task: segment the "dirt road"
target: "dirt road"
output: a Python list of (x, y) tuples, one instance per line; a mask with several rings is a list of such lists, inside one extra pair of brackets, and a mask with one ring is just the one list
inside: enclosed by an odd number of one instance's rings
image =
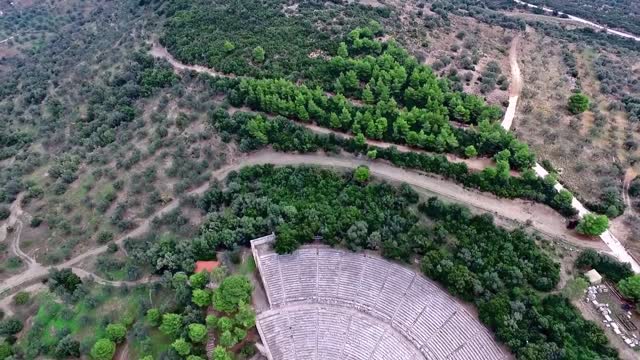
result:
[[(473, 191), (446, 180), (399, 168), (383, 162), (356, 158), (349, 155), (326, 156), (322, 154), (308, 154), (302, 155), (276, 152), (272, 150), (262, 150), (239, 159), (237, 163), (226, 166), (212, 173), (214, 179), (223, 179), (231, 172), (246, 166), (262, 164), (289, 165), (313, 165), (336, 168), (353, 169), (360, 165), (367, 165), (374, 176), (394, 182), (405, 182), (415, 187), (452, 200), (472, 206), (521, 223), (530, 222), (532, 227), (545, 234), (585, 247), (590, 247), (600, 250), (605, 250), (601, 243), (584, 241), (566, 230), (564, 219), (549, 207), (527, 201), (502, 199), (489, 194)], [(34, 268), (5, 280), (0, 286), (0, 297), (24, 283), (30, 282), (46, 276), (49, 269), (73, 268), (81, 262), (106, 252), (107, 245), (92, 249), (56, 266)], [(174, 199), (173, 201), (141, 223), (138, 227), (115, 241), (120, 246), (126, 238), (139, 236), (149, 231), (152, 218), (171, 212), (180, 205), (180, 199)], [(210, 183), (206, 183), (190, 191), (187, 195), (200, 195), (208, 189)]]
[[(581, 18), (561, 12), (558, 12), (559, 15), (565, 15), (567, 16), (566, 20), (578, 22), (589, 26), (594, 28), (598, 30), (604, 30), (608, 33), (637, 41), (640, 41), (640, 37), (627, 32), (610, 29), (604, 26), (585, 19)], [(540, 8), (539, 6), (527, 3), (523, 1), (519, 0), (514, 0), (517, 4), (525, 5), (531, 8)], [(545, 12), (549, 13), (553, 12), (553, 9), (543, 6), (542, 8)], [(562, 17), (557, 19), (563, 19)]]
[(511, 73), (511, 83), (509, 89), (509, 104), (501, 125), (504, 129), (508, 130), (511, 128), (516, 112), (517, 105), (520, 93), (522, 89), (522, 81), (519, 64), (518, 63), (517, 56), (518, 46), (520, 39), (519, 35), (512, 38), (509, 54)]
[(0, 228), (0, 242), (4, 242), (6, 240), (9, 226), (13, 229), (15, 235), (9, 246), (10, 253), (19, 258), (20, 258), (27, 267), (27, 271), (41, 267), (34, 258), (31, 257), (20, 249), (20, 244), (22, 232), (24, 224), (21, 218), (26, 214), (22, 209), (21, 204), (24, 194), (20, 193), (10, 207), (10, 216)]
[(231, 74), (225, 74), (216, 70), (199, 65), (187, 65), (182, 63), (176, 59), (162, 46), (156, 42), (152, 42), (152, 48), (149, 53), (154, 57), (166, 59), (173, 67), (179, 70), (195, 71), (201, 73), (205, 73), (214, 76), (220, 77), (235, 78), (235, 76)]

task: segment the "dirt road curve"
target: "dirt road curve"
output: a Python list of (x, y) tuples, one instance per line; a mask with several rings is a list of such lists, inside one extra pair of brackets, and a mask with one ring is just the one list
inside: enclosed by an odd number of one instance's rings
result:
[(24, 195), (20, 193), (10, 207), (10, 216), (0, 228), (0, 242), (4, 242), (6, 240), (7, 236), (8, 227), (12, 227), (15, 234), (12, 241), (9, 245), (10, 253), (19, 258), (27, 265), (27, 271), (41, 267), (34, 258), (31, 257), (20, 249), (20, 244), (23, 227), (23, 222), (21, 218), (25, 213), (21, 207), (21, 203)]
[[(562, 12), (558, 12), (559, 15), (567, 15), (567, 18), (565, 20), (578, 22), (589, 26), (599, 30), (604, 30), (608, 33), (637, 41), (640, 41), (640, 37), (627, 32), (610, 29), (606, 27), (588, 20), (571, 15)], [(520, 0), (514, 0), (517, 4), (526, 5), (532, 8), (539, 8), (539, 6), (533, 5)], [(542, 9), (546, 12), (553, 12), (553, 9), (543, 6)], [(558, 19), (563, 19), (562, 17)]]
[[(303, 155), (280, 153), (270, 150), (263, 150), (241, 158), (237, 163), (229, 165), (214, 172), (211, 176), (216, 179), (223, 179), (231, 172), (246, 166), (261, 164), (290, 165), (314, 165), (328, 167), (352, 169), (360, 165), (367, 165), (375, 176), (392, 181), (405, 182), (419, 189), (496, 214), (502, 217), (523, 223), (530, 221), (533, 227), (545, 234), (571, 242), (579, 246), (586, 246), (601, 250), (605, 250), (601, 243), (584, 241), (574, 236), (566, 230), (564, 220), (553, 210), (543, 205), (519, 200), (500, 199), (492, 195), (469, 190), (449, 181), (398, 168), (384, 162), (359, 159), (349, 156), (327, 156), (320, 154), (309, 154)], [(106, 245), (92, 249), (56, 266), (35, 268), (7, 279), (0, 286), (0, 296), (5, 295), (13, 288), (46, 276), (50, 268), (73, 268), (82, 261), (104, 253), (107, 249)], [(152, 218), (170, 212), (179, 206), (181, 200), (175, 199), (153, 215), (140, 223), (139, 227), (114, 241), (120, 245), (126, 238), (139, 236), (149, 231)], [(191, 191), (188, 195), (198, 195), (203, 193), (210, 187), (208, 182)], [(86, 274), (85, 270), (73, 269)]]
[(176, 59), (162, 46), (156, 42), (152, 42), (152, 48), (149, 53), (154, 57), (166, 59), (175, 69), (182, 70), (195, 71), (201, 73), (205, 73), (213, 76), (222, 77), (234, 78), (234, 75), (226, 74), (213, 70), (213, 69), (198, 65), (187, 65), (182, 63)]

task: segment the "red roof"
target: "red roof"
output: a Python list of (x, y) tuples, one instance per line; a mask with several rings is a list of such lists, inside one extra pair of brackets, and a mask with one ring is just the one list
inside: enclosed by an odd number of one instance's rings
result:
[(206, 271), (210, 272), (214, 269), (216, 268), (221, 264), (217, 261), (196, 261), (196, 264), (195, 273), (200, 273), (198, 272)]

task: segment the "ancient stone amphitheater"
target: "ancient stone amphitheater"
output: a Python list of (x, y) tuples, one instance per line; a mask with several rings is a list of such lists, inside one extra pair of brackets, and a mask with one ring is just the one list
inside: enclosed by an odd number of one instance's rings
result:
[(493, 360), (509, 358), (493, 340), (491, 333), (476, 320), (452, 297), (437, 287), (433, 282), (406, 268), (370, 254), (349, 252), (322, 246), (306, 246), (289, 255), (277, 255), (270, 247), (275, 237), (272, 235), (252, 241), (252, 251), (264, 285), (270, 308), (258, 314), (257, 326), (270, 360), (381, 359), (395, 360), (410, 359), (450, 359)]

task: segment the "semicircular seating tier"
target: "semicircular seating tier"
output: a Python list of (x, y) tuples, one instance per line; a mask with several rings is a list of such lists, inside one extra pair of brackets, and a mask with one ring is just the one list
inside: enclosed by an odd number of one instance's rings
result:
[(323, 246), (305, 246), (288, 255), (279, 255), (271, 250), (271, 243), (274, 239), (273, 235), (252, 241), (252, 250), (271, 308), (257, 315), (257, 327), (272, 360), (377, 359), (399, 360), (406, 359), (445, 359), (498, 360), (509, 358), (496, 342), (490, 332), (463, 308), (461, 303), (441, 289), (432, 281), (407, 268), (368, 253), (353, 253)]

